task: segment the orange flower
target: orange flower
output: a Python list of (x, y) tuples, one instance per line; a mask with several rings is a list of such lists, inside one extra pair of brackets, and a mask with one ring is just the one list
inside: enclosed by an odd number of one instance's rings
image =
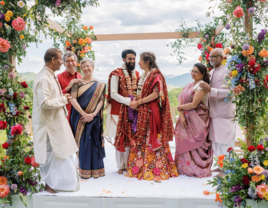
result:
[(220, 201), (218, 202), (222, 203), (222, 201), (220, 197), (221, 193), (217, 193), (216, 191), (216, 197), (215, 202)]
[(7, 179), (6, 177), (2, 176), (0, 178), (0, 185), (6, 185), (8, 180)]
[(219, 161), (223, 161), (225, 157), (224, 153), (223, 155), (219, 155), (218, 158)]
[[(223, 167), (223, 162), (219, 162), (219, 165), (222, 169)], [(217, 164), (218, 164), (218, 163), (217, 162)]]
[(179, 176), (179, 174), (176, 166), (174, 165), (172, 169), (172, 171), (175, 176)]
[(264, 170), (265, 169), (258, 165), (253, 168), (254, 173), (258, 174), (257, 175), (261, 174)]
[(7, 185), (0, 185), (0, 198), (4, 198), (4, 197), (8, 196), (8, 195), (10, 191), (10, 187)]
[(75, 40), (73, 40), (74, 45), (77, 41)]
[(250, 47), (249, 50), (245, 51), (243, 49), (242, 54), (247, 57), (253, 53), (254, 52), (254, 48), (252, 46), (248, 46)]
[(204, 195), (209, 195), (209, 191), (206, 190), (204, 191), (203, 192)]
[(66, 40), (65, 42), (67, 47), (71, 46), (71, 43), (70, 42)]
[(153, 180), (154, 176), (152, 172), (150, 170), (148, 173), (147, 171), (144, 175), (144, 180), (149, 180), (147, 181)]
[(23, 174), (23, 172), (21, 171), (19, 171), (17, 172), (18, 176), (22, 176)]
[(202, 61), (202, 56), (200, 55), (198, 59), (200, 61)]
[(0, 4), (2, 5), (5, 5), (5, 2), (3, 1), (2, 0)]
[(248, 168), (248, 173), (252, 174), (253, 173), (253, 169), (252, 168)]
[(225, 47), (223, 51), (223, 55), (228, 55), (230, 53), (230, 49), (227, 47)]
[(81, 46), (82, 45), (84, 41), (83, 39), (79, 39), (78, 42)]
[(86, 51), (81, 51), (78, 53), (84, 54), (85, 52)]
[(242, 91), (245, 91), (245, 88), (242, 86), (240, 85), (238, 86), (233, 89), (233, 93), (236, 95), (240, 95)]
[(5, 161), (9, 159), (9, 156), (4, 156), (4, 159)]
[(267, 51), (264, 49), (262, 49), (259, 54), (261, 57), (268, 57), (268, 51)]
[(79, 62), (78, 64), (77, 62), (77, 66), (80, 66)]
[(256, 58), (255, 57), (254, 55), (249, 55), (248, 57), (248, 61), (250, 61)]
[(252, 181), (259, 182), (260, 180), (258, 176), (259, 175), (254, 175), (256, 176), (252, 176)]
[(94, 29), (93, 26), (90, 26), (90, 29), (93, 30)]
[(213, 49), (213, 48), (209, 46), (207, 46), (207, 48), (209, 51), (210, 53)]
[(89, 49), (87, 50), (91, 50), (91, 47), (90, 46), (86, 47)]
[(83, 29), (88, 30), (88, 27), (87, 26), (83, 26)]

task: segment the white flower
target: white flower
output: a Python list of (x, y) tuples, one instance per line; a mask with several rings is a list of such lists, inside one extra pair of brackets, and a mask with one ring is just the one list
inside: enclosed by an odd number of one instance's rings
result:
[(24, 7), (25, 5), (26, 4), (22, 1), (18, 1), (17, 4), (20, 8)]

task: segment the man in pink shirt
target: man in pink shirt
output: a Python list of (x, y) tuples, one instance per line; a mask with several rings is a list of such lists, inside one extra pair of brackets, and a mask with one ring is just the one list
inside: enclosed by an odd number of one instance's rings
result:
[(211, 78), (210, 86), (204, 82), (199, 86), (209, 92), (208, 103), (210, 118), (211, 119), (209, 135), (209, 139), (212, 140), (212, 147), (215, 158), (223, 154), (227, 154), (227, 150), (231, 147), (234, 148), (235, 144), (236, 131), (236, 127), (235, 122), (232, 121), (235, 115), (235, 104), (233, 104), (231, 99), (227, 102), (225, 102), (225, 99), (228, 95), (230, 91), (225, 83), (225, 76), (229, 70), (224, 66), (222, 65), (223, 57), (223, 52), (221, 48), (216, 48), (210, 52), (209, 59), (211, 64), (215, 68), (210, 72)]

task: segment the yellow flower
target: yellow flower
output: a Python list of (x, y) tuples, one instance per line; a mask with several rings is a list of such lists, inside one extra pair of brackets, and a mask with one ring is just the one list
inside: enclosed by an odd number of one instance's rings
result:
[(7, 15), (5, 15), (5, 21), (8, 22), (10, 21), (10, 17)]
[(233, 70), (235, 71), (232, 71), (232, 76), (235, 77), (238, 75), (238, 71), (237, 70)]
[(82, 58), (86, 55), (84, 54), (80, 54), (80, 58), (81, 56)]
[(222, 64), (224, 67), (226, 63), (226, 59), (225, 58), (222, 62)]
[(24, 39), (24, 35), (22, 33), (20, 36), (21, 39)]
[(248, 169), (248, 163), (244, 163), (241, 167), (246, 169), (247, 167)]
[(266, 166), (268, 166), (268, 160), (266, 160), (262, 163)]
[(268, 202), (268, 192), (265, 192), (263, 195), (263, 196)]
[(6, 15), (10, 17), (14, 16), (13, 15), (13, 12), (11, 11), (7, 11)]
[(23, 16), (24, 17), (28, 16), (27, 15), (26, 12)]
[(149, 180), (147, 181), (153, 180), (154, 177), (152, 172), (150, 170), (148, 173), (147, 171), (144, 175), (144, 180)]
[(265, 180), (265, 176), (263, 174), (259, 176), (260, 181), (261, 180)]

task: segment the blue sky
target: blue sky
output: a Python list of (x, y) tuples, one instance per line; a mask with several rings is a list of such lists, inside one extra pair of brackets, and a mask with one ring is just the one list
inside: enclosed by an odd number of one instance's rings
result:
[[(206, 18), (205, 15), (210, 4), (205, 0), (99, 0), (100, 7), (88, 7), (83, 10), (82, 23), (86, 25), (93, 25), (95, 34), (139, 33), (160, 32), (166, 32), (175, 31), (179, 26), (183, 17), (189, 27), (196, 26), (196, 20), (199, 19), (201, 23), (206, 23), (212, 21), (212, 18)], [(187, 48), (185, 52), (188, 60), (181, 65), (177, 65), (176, 57), (171, 57), (172, 49), (166, 46), (166, 45), (175, 40), (144, 40), (140, 41), (115, 41), (93, 42), (93, 49), (96, 56), (94, 77), (101, 80), (106, 80), (110, 72), (114, 69), (122, 65), (121, 52), (127, 48), (132, 48), (139, 54), (145, 51), (150, 51), (156, 54), (158, 66), (164, 74), (169, 74), (178, 75), (188, 73), (191, 68), (199, 56), (199, 52), (194, 48)], [(52, 46), (52, 39), (44, 39), (43, 43), (38, 45), (38, 49), (34, 43), (27, 50), (27, 55), (21, 65), (16, 68), (20, 72), (39, 72), (44, 64), (43, 60), (43, 56), (46, 50)], [(138, 63), (135, 68), (139, 70)], [(63, 65), (61, 71), (65, 70)], [(137, 64), (139, 59), (137, 55)], [(52, 17), (50, 19), (56, 19)]]

